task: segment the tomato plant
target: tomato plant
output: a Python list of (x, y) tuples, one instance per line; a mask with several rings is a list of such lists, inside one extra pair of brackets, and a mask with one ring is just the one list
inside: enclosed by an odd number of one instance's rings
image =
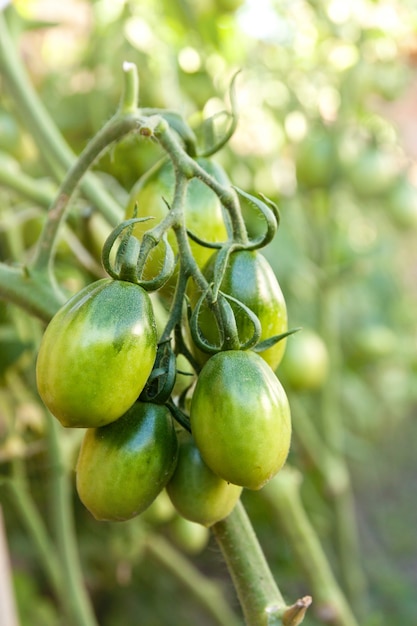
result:
[(171, 415), (166, 407), (148, 403), (136, 402), (122, 417), (108, 425), (87, 430), (82, 443), (76, 467), (76, 485), (80, 499), (97, 520), (126, 520), (140, 514), (152, 503), (167, 483), (175, 467), (178, 448), (177, 439)]
[[(220, 285), (221, 291), (237, 299), (249, 308), (259, 319), (261, 326), (260, 341), (286, 332), (288, 328), (287, 323), (287, 311), (284, 297), (277, 279), (269, 263), (263, 255), (257, 251), (239, 250), (231, 254)], [(213, 316), (208, 306), (204, 305), (200, 308), (199, 319), (199, 325), (204, 336), (212, 343), (218, 343), (218, 333)], [(281, 361), (285, 350), (286, 339), (282, 339), (274, 345), (259, 353), (272, 369), (276, 369)], [(234, 311), (240, 340), (244, 342), (250, 337), (253, 330), (252, 324), (239, 306), (231, 302), (231, 306)], [(204, 268), (203, 272), (209, 283), (213, 281), (217, 254), (214, 254)], [(195, 305), (200, 295), (196, 287), (192, 285), (189, 291), (191, 304)], [(207, 360), (208, 355), (194, 347), (193, 349), (199, 361), (203, 363)]]
[(192, 439), (188, 438), (180, 442), (178, 462), (175, 471), (166, 488), (173, 504), (180, 515), (189, 520), (206, 526), (210, 526), (230, 514), (241, 494), (242, 488), (227, 482), (212, 472), (202, 459), (199, 451)]
[(259, 355), (250, 351), (237, 351), (231, 350), (218, 353), (211, 357), (204, 366), (198, 378), (191, 402), (190, 413), (192, 433), (202, 457), (211, 470), (226, 481), (252, 489), (260, 489), (284, 464), (290, 448), (291, 432), (290, 409), (285, 391), (272, 370)]
[(327, 129), (323, 127), (311, 129), (306, 136), (296, 148), (295, 162), (297, 182), (302, 186), (307, 188), (326, 187), (334, 181), (337, 171), (338, 164), (337, 157), (336, 140), (333, 138), (331, 129)]
[(119, 418), (135, 402), (143, 388), (153, 367), (156, 354), (156, 327), (150, 298), (143, 288), (135, 284), (105, 278), (90, 284), (72, 297), (56, 314), (45, 331), (38, 354), (36, 369), (37, 384), (40, 395), (45, 404), (65, 427), (93, 427), (105, 425)]

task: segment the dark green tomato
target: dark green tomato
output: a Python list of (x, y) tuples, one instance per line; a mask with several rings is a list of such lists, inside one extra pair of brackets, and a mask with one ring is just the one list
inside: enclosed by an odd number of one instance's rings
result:
[(321, 337), (311, 330), (304, 329), (288, 338), (286, 350), (279, 372), (284, 384), (298, 390), (310, 390), (317, 389), (323, 386), (327, 378), (329, 367), (329, 356), (327, 348)]
[(175, 467), (178, 450), (176, 433), (169, 410), (163, 405), (137, 402), (118, 420), (106, 426), (87, 430), (81, 446), (76, 469), (76, 486), (81, 501), (97, 520), (120, 521), (129, 519), (143, 512), (155, 499), (169, 480)]
[[(231, 254), (220, 289), (225, 293), (239, 300), (256, 314), (261, 324), (261, 341), (287, 331), (287, 312), (284, 297), (276, 277), (269, 263), (263, 255), (255, 251), (247, 251), (241, 250)], [(219, 335), (213, 315), (209, 310), (207, 306), (203, 306), (199, 318), (199, 325), (204, 336), (212, 343), (218, 345)], [(235, 313), (239, 336), (242, 344), (253, 335), (253, 326), (247, 315), (243, 313), (241, 308), (231, 302), (232, 307)], [(272, 369), (276, 369), (282, 359), (285, 349), (286, 339), (280, 341), (260, 354)], [(209, 283), (212, 282), (216, 254), (211, 257), (206, 265), (203, 272)], [(194, 307), (200, 295), (192, 282), (189, 293), (192, 306)], [(203, 364), (209, 356), (193, 348), (196, 358)]]
[(194, 438), (202, 457), (211, 470), (226, 481), (252, 489), (259, 489), (282, 468), (289, 452), (291, 437), (291, 424), (289, 404), (284, 389), (272, 370), (259, 355), (250, 351), (224, 351), (216, 354), (207, 361), (198, 378), (191, 402), (190, 413), (191, 427)]
[(188, 438), (180, 443), (178, 462), (174, 473), (166, 488), (172, 502), (178, 513), (188, 520), (208, 527), (229, 515), (240, 497), (242, 488), (227, 482), (212, 472), (203, 460), (192, 438)]
[(40, 396), (53, 415), (66, 427), (95, 427), (107, 424), (121, 417), (139, 396), (151, 372), (155, 360), (157, 344), (157, 333), (151, 301), (147, 293), (139, 286), (131, 283), (109, 279), (101, 279), (83, 289), (69, 300), (52, 319), (45, 332), (40, 346), (36, 369), (37, 384)]
[[(170, 206), (173, 200), (175, 181), (174, 167), (171, 160), (167, 160), (151, 170), (140, 179), (132, 189), (125, 215), (127, 219), (131, 218), (137, 203), (138, 217), (146, 217), (151, 216), (156, 219), (136, 224), (132, 233), (140, 240), (144, 233), (158, 224), (168, 213), (167, 201)], [(193, 177), (188, 184), (184, 205), (186, 225), (189, 230), (203, 240), (211, 242), (220, 242), (227, 240), (227, 232), (223, 217), (222, 207), (219, 199), (214, 192), (198, 179)], [(150, 255), (145, 271), (145, 278), (152, 278), (160, 271), (163, 261), (164, 248), (160, 245), (155, 248)], [(196, 159), (199, 165), (222, 185), (231, 186), (227, 176), (219, 165), (207, 159)], [(214, 251), (191, 241), (190, 245), (195, 258), (201, 268)], [(165, 295), (172, 291), (175, 280), (175, 275), (162, 290)], [(177, 245), (174, 233), (170, 231), (167, 238), (176, 253)]]

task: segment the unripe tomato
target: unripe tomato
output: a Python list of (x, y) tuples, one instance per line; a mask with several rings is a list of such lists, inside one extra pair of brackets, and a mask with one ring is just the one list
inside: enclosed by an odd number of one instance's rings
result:
[(177, 465), (173, 475), (166, 488), (173, 504), (179, 514), (188, 520), (208, 527), (229, 515), (240, 497), (242, 491), (241, 487), (227, 482), (212, 472), (203, 460), (192, 438), (188, 438), (180, 443), (179, 454)]
[[(220, 289), (224, 293), (232, 296), (242, 302), (257, 315), (261, 324), (261, 334), (260, 341), (287, 331), (287, 312), (284, 297), (277, 279), (270, 265), (264, 256), (258, 252), (254, 251), (239, 250), (231, 254)], [(204, 304), (199, 315), (199, 323), (202, 333), (211, 343), (218, 344), (219, 340), (218, 331), (212, 314)], [(235, 312), (239, 338), (243, 342), (250, 338), (253, 332), (253, 327), (249, 319), (238, 306), (231, 302), (231, 306)], [(280, 341), (270, 348), (259, 353), (272, 369), (276, 369), (282, 359), (285, 349), (286, 339)], [(213, 280), (214, 265), (217, 258), (214, 254), (204, 268), (203, 272), (209, 283)], [(200, 295), (193, 283), (191, 283), (189, 293), (191, 304), (195, 305)], [(204, 363), (208, 359), (208, 355), (192, 347), (193, 352), (200, 363)]]
[(105, 278), (92, 283), (71, 298), (55, 315), (46, 329), (41, 343), (36, 366), (36, 374), (39, 393), (46, 406), (65, 427), (95, 427), (107, 424), (121, 417), (139, 396), (151, 372), (155, 360), (157, 345), (157, 334), (151, 301), (145, 290), (135, 284)]
[[(165, 201), (172, 205), (174, 192), (175, 178), (174, 168), (171, 159), (151, 170), (141, 178), (132, 189), (126, 211), (126, 219), (131, 218), (136, 204), (138, 208), (138, 217), (153, 216), (154, 220), (136, 224), (132, 234), (140, 240), (146, 231), (158, 224), (169, 213)], [(220, 242), (227, 240), (227, 232), (223, 217), (222, 207), (219, 199), (213, 191), (197, 178), (192, 178), (188, 185), (184, 204), (186, 225), (189, 230), (200, 238), (210, 242)], [(201, 158), (196, 161), (203, 169), (220, 183), (226, 186), (230, 186), (230, 182), (224, 170), (215, 162)], [(162, 246), (157, 246), (150, 255), (145, 271), (145, 278), (151, 278), (159, 272), (162, 265), (164, 251)], [(191, 248), (197, 262), (201, 268), (212, 254), (213, 250), (190, 241)], [(162, 289), (162, 293), (166, 295), (172, 290), (176, 280), (174, 275)], [(174, 234), (172, 230), (168, 234), (168, 240), (176, 253), (177, 246)]]
[(385, 358), (391, 356), (395, 351), (398, 346), (397, 336), (394, 330), (384, 324), (374, 323), (356, 331), (351, 338), (351, 353), (356, 364), (363, 364)]
[(328, 374), (329, 364), (329, 357), (327, 348), (321, 337), (311, 330), (304, 329), (289, 337), (285, 354), (279, 372), (282, 377), (283, 383), (297, 390), (311, 390), (320, 388), (326, 380)]
[(377, 147), (370, 147), (363, 150), (348, 167), (346, 171), (347, 177), (353, 188), (357, 194), (367, 198), (383, 194), (392, 189), (398, 176), (399, 169), (397, 161), (393, 154)]
[(129, 519), (143, 512), (155, 499), (169, 480), (175, 467), (178, 449), (177, 437), (170, 412), (164, 405), (136, 402), (121, 418), (111, 424), (98, 428), (88, 429), (85, 434), (80, 451), (76, 468), (76, 486), (81, 501), (97, 520), (119, 521)]
[(250, 351), (237, 351), (231, 350), (216, 354), (208, 360), (201, 371), (192, 397), (190, 411), (191, 429), (197, 446), (203, 459), (212, 471), (228, 482), (252, 489), (259, 489), (284, 466), (290, 447), (291, 431), (290, 409), (285, 391), (272, 370), (259, 355)]
[(208, 544), (210, 537), (210, 532), (208, 528), (198, 523), (192, 522), (180, 516), (176, 516), (170, 524), (171, 535), (175, 543), (187, 554), (194, 555), (201, 553)]
[(313, 129), (299, 145), (298, 144), (295, 160), (297, 182), (301, 185), (308, 188), (325, 187), (332, 183), (336, 175), (337, 169), (337, 152), (335, 142), (331, 134), (331, 129), (319, 128), (321, 129)]
[(387, 200), (387, 204), (388, 212), (396, 226), (402, 230), (413, 230), (417, 228), (417, 187), (405, 178), (400, 178), (388, 195)]

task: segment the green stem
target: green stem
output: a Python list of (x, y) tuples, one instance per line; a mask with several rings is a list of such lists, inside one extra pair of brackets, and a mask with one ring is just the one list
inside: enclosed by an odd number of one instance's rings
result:
[(243, 244), (248, 243), (248, 238), (246, 228), (241, 211), (237, 195), (233, 188), (222, 185), (213, 177), (208, 174), (199, 164), (184, 151), (176, 135), (169, 126), (168, 122), (160, 116), (157, 116), (148, 118), (148, 126), (143, 129), (149, 136), (154, 136), (165, 150), (169, 154), (175, 165), (186, 177), (191, 178), (196, 177), (214, 191), (230, 215), (234, 240)]
[(65, 301), (65, 296), (59, 293), (52, 285), (45, 273), (30, 272), (25, 268), (21, 268), (9, 266), (0, 262), (0, 297), (21, 307), (29, 313), (38, 317), (47, 323)]
[(48, 427), (49, 449), (52, 469), (51, 476), (51, 490), (52, 518), (62, 570), (62, 575), (68, 613), (71, 617), (71, 623), (75, 626), (97, 626), (97, 622), (88, 596), (85, 589), (81, 567), (78, 554), (73, 520), (72, 501), (72, 490), (69, 475), (62, 462), (58, 436), (58, 425), (53, 417), (49, 415)]
[(13, 464), (14, 477), (5, 483), (9, 488), (17, 511), (28, 533), (32, 540), (39, 557), (40, 562), (56, 597), (61, 604), (63, 596), (63, 589), (60, 565), (55, 552), (54, 547), (48, 535), (45, 525), (33, 500), (30, 494), (24, 473), (23, 462), (17, 459)]
[(48, 217), (38, 242), (37, 250), (31, 266), (38, 271), (51, 267), (55, 245), (57, 240), (59, 228), (64, 218), (69, 203), (79, 183), (99, 155), (115, 141), (131, 131), (139, 125), (136, 117), (130, 115), (122, 117), (116, 115), (93, 138), (67, 173), (61, 185), (55, 200), (49, 210)]
[(227, 563), (245, 618), (247, 626), (271, 626), (275, 624), (282, 624), (282, 618), (286, 610), (286, 604), (274, 580), (256, 536), (243, 505), (239, 502), (231, 514), (225, 519), (212, 526), (212, 530)]
[(55, 196), (52, 186), (49, 182), (35, 180), (23, 172), (20, 168), (17, 162), (6, 154), (0, 152), (0, 184), (13, 190), (25, 198), (32, 201), (42, 207), (48, 208)]
[(128, 62), (124, 62), (123, 67), (124, 77), (123, 90), (119, 107), (119, 112), (122, 114), (134, 114), (137, 110), (139, 95), (139, 79), (137, 69), (135, 64)]
[(287, 467), (268, 483), (260, 493), (270, 504), (276, 516), (276, 519), (282, 527), (311, 586), (317, 614), (325, 621), (335, 626), (359, 626), (337, 583), (317, 535), (305, 512), (300, 495), (301, 476), (297, 470)]
[[(52, 171), (57, 181), (61, 182), (62, 174), (74, 164), (75, 156), (63, 138), (30, 82), (25, 68), (16, 50), (15, 44), (10, 35), (5, 18), (4, 13), (0, 11), (0, 71), (4, 77), (4, 81), (13, 99), (21, 118), (24, 122), (37, 143), (40, 151), (50, 165)], [(83, 181), (81, 187), (87, 198), (98, 208), (111, 224), (115, 224), (120, 220), (121, 214), (120, 207), (105, 189), (97, 178), (89, 172)]]
[(231, 610), (224, 598), (218, 586), (204, 576), (177, 550), (165, 539), (161, 535), (149, 534), (146, 539), (146, 547), (149, 553), (165, 567), (169, 571), (187, 588), (206, 610), (208, 615), (212, 617), (215, 624), (219, 626), (240, 626), (241, 622)]

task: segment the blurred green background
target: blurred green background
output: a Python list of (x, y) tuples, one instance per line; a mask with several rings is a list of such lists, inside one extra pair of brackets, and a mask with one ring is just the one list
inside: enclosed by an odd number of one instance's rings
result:
[[(140, 77), (140, 106), (177, 109), (196, 129), (203, 120), (229, 107), (228, 92), (232, 77), (240, 70), (235, 85), (240, 120), (232, 140), (216, 156), (236, 185), (251, 193), (263, 193), (278, 203), (282, 219), (278, 235), (265, 252), (278, 277), (287, 302), (290, 326), (305, 329), (288, 340), (286, 356), (277, 373), (288, 392), (294, 420), (294, 439), (290, 462), (303, 473), (302, 499), (336, 575), (364, 626), (416, 623), (415, 592), (417, 581), (417, 510), (415, 506), (417, 366), (417, 164), (417, 7), (412, 0), (367, 1), (271, 0), (66, 0), (17, 0), (8, 15), (9, 25), (39, 96), (76, 154), (116, 110), (122, 83), (121, 67), (124, 60), (136, 62)], [(139, 624), (145, 625), (216, 624), (179, 579), (158, 557), (152, 536), (161, 537), (203, 575), (220, 584), (238, 613), (234, 592), (216, 545), (204, 531), (180, 529), (181, 523), (162, 500), (149, 516), (119, 525), (95, 523), (74, 496), (75, 521), (86, 580), (102, 626)], [(12, 561), (21, 626), (54, 626), (62, 623), (33, 548), (6, 484), (16, 459), (25, 459), (26, 477), (42, 514), (47, 517), (49, 504), (43, 487), (52, 469), (46, 453), (45, 417), (34, 390), (34, 363), (42, 326), (14, 307), (0, 301), (0, 491)], [(280, 587), (288, 598), (311, 593), (310, 583), (274, 513), (259, 493), (245, 493), (243, 498)], [(23, 261), (31, 253), (44, 208), (0, 183), (0, 261)], [(53, 190), (51, 172), (0, 78), (0, 151), (17, 161), (13, 166)], [(95, 170), (122, 206), (133, 184), (162, 154), (155, 145), (128, 138), (95, 165)], [(95, 278), (77, 253), (73, 234), (88, 248), (92, 243), (84, 217), (90, 207), (80, 198), (70, 218), (71, 234), (65, 234), (59, 252), (59, 277), (71, 292)], [(349, 474), (348, 509), (338, 501), (338, 478), (326, 463), (326, 450), (336, 450)], [(61, 435), (68, 463), (73, 465), (79, 437), (66, 431)], [(330, 622), (313, 610), (305, 621), (312, 626)], [(248, 228), (256, 231), (258, 222), (247, 207)]]

